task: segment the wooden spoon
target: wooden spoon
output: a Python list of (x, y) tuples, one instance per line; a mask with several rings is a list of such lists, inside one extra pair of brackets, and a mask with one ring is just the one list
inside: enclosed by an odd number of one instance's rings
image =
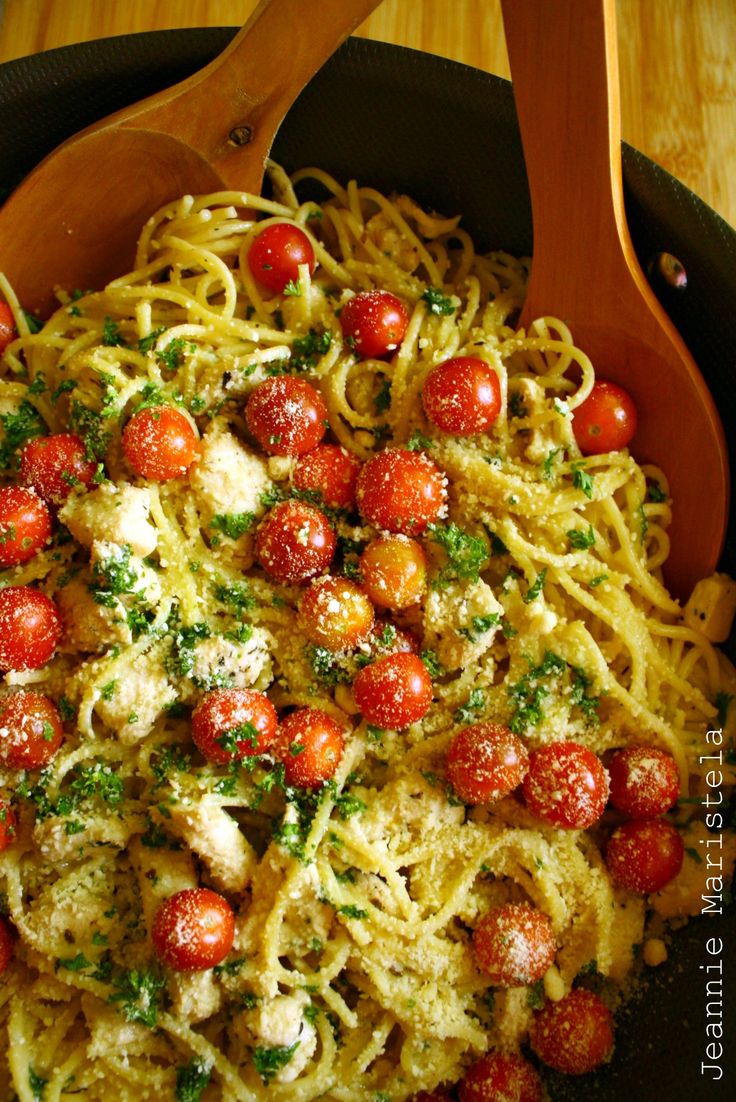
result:
[(247, 23), (220, 56), (189, 79), (114, 114), (71, 137), (42, 161), (25, 179), (0, 210), (0, 265), (25, 308), (44, 317), (57, 306), (54, 287), (92, 289), (131, 269), (137, 237), (146, 219), (165, 203), (185, 194), (230, 188), (260, 194), (265, 160), (280, 123), (306, 82), (381, 0), (321, 0), (317, 6), (301, 0), (262, 0)]
[(569, 324), (576, 342), (590, 357), (599, 376), (624, 385), (636, 402), (640, 423), (630, 449), (639, 461), (660, 465), (669, 479), (672, 497), (671, 552), (664, 569), (668, 584), (675, 595), (685, 598), (696, 581), (714, 570), (722, 548), (728, 508), (729, 484), (727, 452), (722, 426), (710, 392), (683, 342), (651, 290), (636, 259), (625, 218), (621, 168), (620, 119), (615, 0), (502, 0), (504, 24), (532, 203), (534, 245), (530, 284), (522, 319), (524, 325), (544, 314), (557, 316)]

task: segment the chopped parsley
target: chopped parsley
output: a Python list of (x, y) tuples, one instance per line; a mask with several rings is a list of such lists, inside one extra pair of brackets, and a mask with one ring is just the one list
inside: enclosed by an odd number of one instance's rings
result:
[(116, 1004), (127, 1021), (141, 1023), (151, 1028), (156, 1026), (158, 1015), (160, 993), (165, 985), (165, 980), (151, 971), (131, 969), (123, 972), (113, 980), (114, 993), (108, 997), (108, 1002)]
[(82, 971), (92, 966), (92, 961), (91, 963), (81, 951), (74, 958), (58, 958), (56, 962), (56, 968), (73, 972), (77, 972)]
[(472, 642), (478, 641), (481, 637), (489, 632), (491, 628), (500, 624), (500, 617), (498, 613), (491, 613), (484, 616), (473, 616), (469, 626), (457, 629), (459, 634), (467, 638)]
[(361, 908), (354, 904), (345, 904), (336, 908), (338, 914), (341, 914), (354, 919), (364, 919), (368, 917), (368, 913), (365, 909)]
[(236, 540), (251, 529), (256, 518), (254, 512), (238, 512), (240, 513), (215, 514), (210, 521), (210, 528), (222, 533), (232, 540)]
[(421, 651), (420, 657), (426, 668), (430, 676), (433, 680), (446, 672), (440, 663), (435, 651), (431, 649), (425, 649)]
[(34, 406), (26, 400), (22, 400), (16, 412), (11, 412), (0, 414), (0, 423), (5, 437), (0, 444), (0, 468), (7, 469), (16, 465), (16, 455), (29, 440), (48, 431), (47, 426)]
[(542, 477), (545, 481), (551, 479), (552, 475), (552, 470), (556, 456), (561, 451), (561, 447), (556, 447), (549, 452), (542, 465)]
[(530, 727), (538, 726), (543, 717), (542, 703), (549, 693), (548, 680), (553, 677), (558, 678), (564, 673), (566, 666), (564, 659), (548, 650), (539, 666), (530, 668), (529, 672), (508, 690), (514, 709), (509, 727), (516, 734), (525, 734)]
[(511, 417), (518, 419), (522, 419), (529, 416), (529, 410), (524, 401), (521, 391), (513, 391), (509, 397), (509, 410)]
[(103, 327), (102, 344), (109, 347), (120, 346), (124, 346), (125, 342), (121, 334), (119, 324), (109, 317), (105, 317)]
[(381, 413), (389, 409), (391, 402), (391, 384), (390, 379), (383, 377), (380, 387), (373, 399), (374, 408), (376, 413)]
[(300, 281), (289, 280), (283, 287), (283, 295), (288, 296), (301, 297), (302, 293), (302, 290)]
[(453, 304), (449, 296), (447, 296), (440, 290), (434, 287), (428, 287), (421, 296), (421, 300), (427, 304), (427, 312), (439, 316), (449, 316), (454, 313), (456, 308)]
[(235, 614), (240, 614), (255, 607), (256, 601), (245, 582), (237, 582), (229, 585), (223, 584), (216, 584), (214, 588), (214, 595), (216, 599), (226, 606)]
[(42, 1102), (44, 1095), (45, 1087), (49, 1081), (37, 1074), (29, 1064), (28, 1071), (28, 1084), (35, 1102)]
[(188, 1065), (178, 1066), (176, 1070), (176, 1082), (175, 1095), (177, 1102), (199, 1102), (204, 1090), (210, 1082), (211, 1074), (211, 1064), (196, 1056)]
[(660, 503), (667, 500), (667, 495), (658, 482), (653, 481), (647, 484), (647, 501), (655, 503)]
[(432, 439), (424, 435), (418, 430), (414, 430), (411, 434), (406, 444), (406, 448), (411, 451), (420, 451), (432, 449), (434, 443)]
[(572, 547), (577, 550), (585, 550), (593, 546), (596, 539), (592, 524), (589, 524), (588, 529), (574, 529), (568, 530), (566, 534)]
[(288, 1064), (299, 1045), (299, 1041), (295, 1041), (291, 1046), (255, 1047), (252, 1052), (253, 1063), (264, 1084), (267, 1086), (277, 1073)]
[(137, 347), (138, 351), (144, 354), (150, 352), (158, 339), (167, 329), (164, 325), (153, 330), (148, 334), (138, 340)]
[(534, 582), (523, 596), (522, 600), (526, 603), (531, 603), (542, 593), (547, 573), (547, 568), (543, 568), (538, 574)]
[(139, 579), (139, 575), (130, 563), (132, 551), (130, 544), (124, 544), (109, 555), (95, 562), (92, 572), (93, 581), (89, 588), (98, 604), (107, 604), (106, 595), (110, 594), (115, 595), (131, 593)]
[(457, 526), (453, 521), (445, 525), (431, 524), (427, 527), (428, 537), (444, 549), (448, 560), (432, 583), (435, 588), (444, 588), (454, 580), (478, 581), (479, 572), (488, 560), (488, 551), (484, 540), (480, 537), (472, 535)]
[(334, 685), (348, 681), (349, 677), (346, 671), (337, 664), (336, 657), (333, 652), (324, 647), (315, 645), (307, 648), (307, 657), (313, 672), (320, 682), (326, 685)]
[(85, 457), (89, 460), (103, 461), (113, 435), (102, 429), (103, 415), (88, 407), (76, 399), (72, 402), (69, 418), (70, 429), (82, 438), (85, 448)]
[(305, 371), (313, 369), (317, 366), (318, 360), (330, 349), (332, 341), (332, 333), (324, 329), (318, 330), (311, 327), (306, 335), (295, 339), (291, 344), (290, 366), (300, 371)]
[(582, 491), (587, 498), (592, 499), (594, 483), (594, 476), (588, 472), (581, 461), (572, 464), (571, 469), (573, 487)]
[(466, 703), (457, 709), (454, 714), (455, 721), (459, 723), (469, 723), (474, 721), (477, 717), (478, 713), (482, 711), (486, 704), (486, 695), (483, 689), (477, 688), (472, 690)]
[(171, 372), (176, 372), (181, 365), (186, 351), (192, 353), (197, 351), (197, 344), (182, 338), (174, 338), (161, 350), (156, 351), (156, 360), (161, 367)]

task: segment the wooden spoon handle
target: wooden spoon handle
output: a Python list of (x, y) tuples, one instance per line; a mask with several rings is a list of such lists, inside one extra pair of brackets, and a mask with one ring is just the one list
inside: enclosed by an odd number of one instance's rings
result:
[(209, 161), (227, 185), (244, 190), (260, 190), (263, 163), (279, 125), (303, 87), (347, 36), (368, 16), (381, 0), (320, 0), (316, 5), (308, 0), (261, 0), (250, 18), (226, 49), (205, 68), (182, 82), (108, 118), (105, 125), (159, 131), (182, 140)]

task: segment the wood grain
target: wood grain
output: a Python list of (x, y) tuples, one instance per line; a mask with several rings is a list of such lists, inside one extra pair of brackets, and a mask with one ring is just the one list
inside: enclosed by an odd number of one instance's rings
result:
[[(617, 0), (620, 52), (623, 137), (681, 179), (732, 224), (736, 224), (736, 64), (736, 2), (728, 0)], [(138, 31), (193, 26), (232, 26), (244, 23), (256, 0), (3, 0), (0, 9), (0, 62), (73, 42)], [(509, 76), (499, 0), (386, 0), (358, 31), (365, 36), (436, 53), (503, 76)], [(319, 0), (303, 0), (310, 19), (318, 12)]]

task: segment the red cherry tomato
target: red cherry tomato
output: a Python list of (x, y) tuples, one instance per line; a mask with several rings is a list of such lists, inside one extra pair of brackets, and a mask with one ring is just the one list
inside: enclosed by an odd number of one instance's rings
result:
[(419, 657), (409, 652), (398, 652), (379, 659), (359, 671), (353, 683), (353, 691), (356, 703), (366, 721), (381, 728), (400, 729), (407, 727), (423, 718), (432, 703), (432, 682), (426, 667)]
[(420, 650), (419, 640), (413, 633), (389, 621), (382, 620), (375, 622), (372, 631), (367, 639), (371, 661), (384, 656), (400, 652), (418, 654)]
[(231, 950), (234, 937), (234, 913), (224, 897), (206, 888), (183, 889), (168, 898), (158, 907), (152, 926), (151, 935), (155, 951), (162, 962), (175, 970), (185, 972), (203, 971), (221, 963)]
[(484, 722), (465, 727), (454, 736), (448, 750), (446, 768), (447, 778), (458, 797), (468, 804), (479, 804), (492, 802), (508, 795), (522, 783), (529, 766), (529, 755), (522, 741), (504, 725), (490, 722)]
[(35, 669), (44, 666), (52, 656), (62, 634), (62, 622), (57, 608), (52, 600), (38, 590), (27, 586), (13, 586), (0, 590), (0, 671)]
[(198, 439), (196, 431), (184, 413), (170, 406), (162, 405), (142, 409), (134, 414), (127, 423), (122, 435), (123, 452), (132, 470), (142, 477), (153, 481), (164, 482), (183, 476), (198, 454)]
[(260, 232), (255, 238), (249, 249), (247, 260), (252, 275), (259, 283), (273, 291), (282, 292), (288, 283), (297, 283), (299, 276), (299, 265), (307, 264), (311, 273), (315, 270), (316, 264), (313, 246), (307, 234), (297, 226), (289, 223), (273, 223)]
[(246, 403), (245, 416), (248, 429), (265, 451), (270, 454), (296, 456), (309, 452), (319, 444), (326, 431), (328, 414), (324, 401), (318, 391), (304, 379), (286, 375), (269, 378), (254, 388)]
[(446, 494), (446, 478), (437, 466), (426, 454), (403, 449), (387, 449), (376, 454), (365, 463), (358, 477), (356, 495), (359, 510), (366, 521), (374, 527), (396, 533), (415, 535), (425, 530), (428, 524), (437, 520), (444, 509)]
[(63, 740), (63, 725), (58, 709), (51, 699), (44, 694), (31, 690), (20, 690), (0, 699), (0, 760), (12, 769), (35, 769), (45, 766), (57, 752)]
[(456, 357), (440, 363), (430, 371), (425, 381), (422, 393), (422, 399), (425, 411), (430, 421), (444, 432), (459, 436), (466, 436), (487, 432), (495, 422), (501, 409), (501, 389), (498, 375), (486, 361), (475, 357)]
[(287, 784), (301, 788), (316, 788), (334, 776), (343, 753), (344, 739), (342, 730), (333, 718), (319, 709), (303, 708), (287, 715), (280, 726), (275, 747), (276, 754), (284, 765)]
[(662, 815), (672, 807), (679, 797), (680, 787), (679, 771), (672, 755), (655, 747), (639, 745), (625, 748), (612, 756), (608, 766), (610, 777), (610, 802), (619, 810), (635, 818), (652, 818)]
[(349, 345), (361, 359), (375, 358), (381, 359), (394, 352), (403, 340), (409, 321), (408, 313), (402, 302), (387, 290), (373, 290), (359, 293), (352, 297), (343, 308), (340, 317), (341, 328)]
[(525, 986), (536, 982), (542, 978), (554, 961), (556, 950), (556, 942), (548, 916), (534, 907), (523, 903), (508, 903), (497, 907), (482, 915), (473, 933), (473, 947), (477, 963), (495, 985), (505, 987)]
[(13, 841), (15, 837), (15, 832), (16, 818), (12, 808), (4, 799), (0, 797), (0, 852), (6, 849)]
[(606, 853), (606, 866), (615, 884), (632, 892), (647, 894), (657, 892), (673, 879), (681, 870), (684, 857), (684, 845), (680, 834), (671, 823), (663, 819), (631, 819), (615, 830), (609, 841)]
[(637, 412), (633, 401), (628, 393), (615, 383), (600, 379), (594, 383), (590, 394), (573, 413), (573, 433), (583, 455), (594, 455), (622, 449), (633, 439), (637, 426)]
[(89, 486), (97, 470), (97, 463), (87, 458), (85, 446), (81, 438), (70, 433), (59, 433), (54, 435), (36, 437), (28, 442), (22, 450), (20, 460), (20, 480), (26, 485), (31, 487), (45, 500), (55, 502), (63, 501), (75, 486)]
[(578, 1075), (592, 1071), (608, 1060), (612, 1052), (614, 1039), (612, 1015), (599, 996), (583, 988), (575, 988), (557, 1002), (548, 1002), (538, 1014), (530, 1034), (531, 1045), (537, 1056), (550, 1067), (565, 1074)]
[(374, 604), (382, 608), (398, 610), (407, 608), (419, 601), (426, 588), (427, 560), (420, 544), (403, 534), (381, 536), (367, 545), (360, 558), (360, 569), (365, 589)]
[(484, 1056), (469, 1068), (459, 1086), (459, 1094), (460, 1102), (543, 1102), (544, 1097), (541, 1080), (533, 1066), (520, 1055), (500, 1052), (493, 1052)]
[(7, 347), (17, 336), (17, 330), (15, 324), (14, 316), (9, 306), (4, 302), (0, 302), (0, 356), (4, 352)]
[(0, 917), (0, 974), (4, 973), (12, 960), (14, 953), (15, 938), (13, 929), (10, 924), (4, 917)]
[(334, 651), (351, 650), (369, 634), (374, 622), (373, 605), (358, 585), (343, 577), (327, 576), (317, 579), (305, 592), (299, 604), (299, 620), (305, 634), (312, 644)]
[(317, 509), (298, 501), (289, 500), (278, 505), (268, 514), (256, 535), (256, 557), (263, 569), (276, 580), (283, 583), (294, 583), (304, 581), (321, 573), (327, 569), (335, 553), (336, 537), (325, 515)]
[(323, 444), (300, 456), (296, 463), (293, 474), (293, 484), (298, 490), (318, 492), (324, 504), (333, 508), (351, 509), (355, 502), (355, 487), (361, 464), (359, 459), (342, 447), (330, 444)]
[(20, 486), (7, 486), (0, 489), (0, 566), (5, 567), (27, 562), (41, 550), (51, 536), (52, 526), (49, 510), (35, 491)]
[(528, 773), (523, 783), (523, 793), (530, 811), (540, 819), (555, 826), (571, 829), (587, 829), (600, 817), (606, 805), (609, 790), (608, 775), (599, 758), (584, 746), (571, 741), (546, 744), (531, 754)]
[(221, 764), (265, 753), (275, 737), (278, 724), (277, 713), (266, 695), (258, 691), (243, 689), (215, 689), (204, 696), (192, 712), (192, 739), (199, 750), (208, 761)]

